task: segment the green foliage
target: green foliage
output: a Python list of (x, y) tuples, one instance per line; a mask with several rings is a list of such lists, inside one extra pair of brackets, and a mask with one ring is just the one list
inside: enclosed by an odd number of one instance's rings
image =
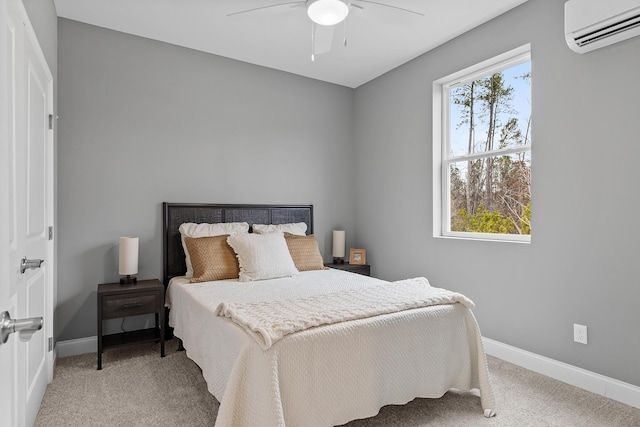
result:
[(488, 212), (483, 205), (480, 205), (474, 216), (469, 217), (465, 209), (460, 209), (457, 216), (452, 222), (452, 231), (476, 232), (485, 233), (508, 234), (514, 234), (515, 228), (510, 218), (506, 218), (501, 215), (499, 211)]
[(457, 214), (452, 218), (451, 231), (484, 233), (505, 234), (522, 234), (531, 235), (530, 223), (531, 213), (531, 205), (530, 203), (523, 207), (523, 211), (519, 220), (520, 232), (517, 231), (512, 217), (504, 216), (498, 211), (487, 211), (481, 204), (474, 215), (469, 216), (465, 208), (458, 209)]
[(531, 235), (531, 203), (528, 203), (527, 205), (523, 207), (523, 213), (521, 219), (520, 217), (521, 229), (521, 234)]

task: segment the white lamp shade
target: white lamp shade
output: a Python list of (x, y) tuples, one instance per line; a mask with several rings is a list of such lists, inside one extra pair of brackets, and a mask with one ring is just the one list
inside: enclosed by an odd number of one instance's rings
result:
[(343, 258), (345, 255), (345, 230), (333, 230), (333, 245), (332, 256), (336, 258)]
[(119, 242), (119, 275), (134, 275), (138, 273), (138, 261), (139, 237), (120, 237)]
[(309, 2), (307, 13), (311, 20), (320, 25), (329, 26), (334, 25), (344, 20), (347, 16), (349, 12), (349, 8), (345, 2), (341, 0), (317, 0)]

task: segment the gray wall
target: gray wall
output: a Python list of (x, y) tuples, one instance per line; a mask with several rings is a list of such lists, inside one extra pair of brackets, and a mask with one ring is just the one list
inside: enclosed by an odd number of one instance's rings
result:
[[(359, 88), (355, 91), (355, 183), (356, 235), (366, 249), (375, 274), (387, 279), (426, 275), (434, 285), (461, 291), (476, 301), (475, 311), (483, 336), (639, 386), (640, 334), (638, 255), (637, 246), (640, 236), (635, 214), (640, 210), (637, 167), (640, 150), (638, 131), (640, 85), (636, 84), (640, 67), (640, 37), (583, 55), (574, 54), (564, 43), (563, 0), (535, 0), (524, 5)], [(432, 227), (432, 81), (529, 42), (532, 46), (533, 167), (532, 174), (532, 244), (498, 243), (434, 238)], [(573, 343), (572, 323), (580, 323), (589, 327), (589, 345)]]
[(331, 258), (331, 229), (338, 227), (354, 230), (354, 206), (351, 200), (353, 90), (68, 20), (59, 19), (59, 188), (58, 197), (59, 239), (58, 298), (56, 334), (59, 341), (96, 335), (96, 284), (117, 280), (117, 237), (130, 234), (140, 237), (139, 278), (161, 277), (161, 202), (263, 203), (314, 204), (315, 232), (326, 260)]

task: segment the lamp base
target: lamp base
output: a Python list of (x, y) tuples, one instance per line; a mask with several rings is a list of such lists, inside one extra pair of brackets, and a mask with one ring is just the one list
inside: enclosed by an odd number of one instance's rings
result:
[(334, 257), (333, 260), (333, 264), (344, 264), (344, 258), (340, 257)]
[(120, 280), (120, 284), (123, 285), (137, 284), (137, 280), (136, 276), (127, 275), (126, 277), (121, 277)]

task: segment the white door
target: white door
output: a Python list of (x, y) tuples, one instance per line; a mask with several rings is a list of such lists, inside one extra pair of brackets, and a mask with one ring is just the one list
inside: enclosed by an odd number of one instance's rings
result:
[[(2, 70), (0, 83), (2, 128), (2, 163), (0, 170), (3, 188), (0, 192), (1, 217), (2, 223), (0, 295), (0, 311), (8, 311), (12, 319), (44, 317), (44, 327), (27, 342), (22, 342), (15, 333), (0, 348), (0, 359), (4, 384), (8, 384), (0, 394), (7, 399), (0, 404), (4, 419), (8, 418), (10, 426), (32, 426), (47, 385), (52, 380), (53, 354), (50, 350), (48, 337), (52, 337), (53, 265), (53, 241), (49, 239), (49, 228), (53, 223), (53, 133), (49, 125), (53, 107), (52, 77), (22, 4), (21, 0), (3, 0), (1, 27)], [(20, 267), (22, 258), (45, 260), (41, 267), (24, 271)]]
[[(0, 11), (0, 151), (0, 273), (0, 311), (8, 310), (12, 313), (16, 311), (13, 295), (9, 285), (9, 257), (10, 252), (9, 243), (12, 239), (10, 231), (11, 213), (9, 206), (9, 186), (8, 179), (11, 175), (9, 157), (10, 159), (10, 139), (13, 133), (11, 127), (13, 123), (10, 107), (12, 95), (11, 90), (11, 76), (13, 52), (15, 26), (8, 15), (7, 6), (3, 1)], [(6, 344), (0, 345), (0, 385), (0, 413), (8, 426), (16, 426), (15, 412), (16, 368), (16, 354), (13, 340), (9, 340)]]

